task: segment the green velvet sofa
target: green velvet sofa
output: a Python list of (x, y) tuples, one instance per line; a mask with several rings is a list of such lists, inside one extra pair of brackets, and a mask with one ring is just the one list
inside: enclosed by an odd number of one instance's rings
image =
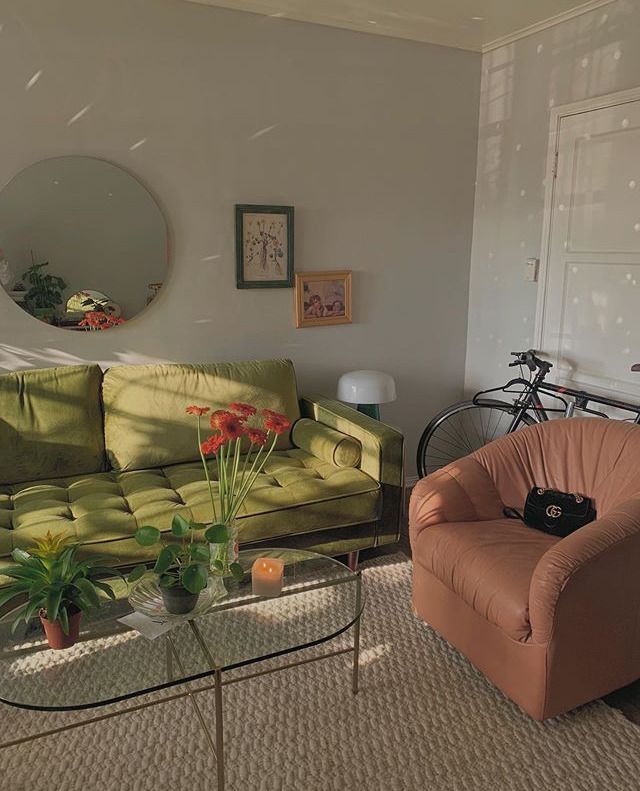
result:
[[(240, 540), (243, 546), (278, 545), (307, 548), (334, 556), (397, 541), (403, 500), (403, 438), (399, 432), (336, 401), (320, 397), (298, 397), (293, 363), (285, 360), (217, 364), (117, 366), (104, 372), (95, 364), (0, 374), (0, 570), (9, 563), (14, 547), (29, 548), (35, 539), (49, 531), (66, 533), (81, 545), (83, 554), (107, 556), (113, 565), (126, 566), (151, 557), (132, 537), (137, 527), (146, 523), (168, 532), (174, 515), (181, 514), (203, 523), (212, 519), (204, 474), (197, 453), (194, 418), (184, 413), (187, 405), (198, 404), (221, 408), (236, 400), (285, 413), (292, 421), (291, 431), (283, 436), (239, 514)], [(218, 480), (214, 459), (209, 463), (212, 480)]]

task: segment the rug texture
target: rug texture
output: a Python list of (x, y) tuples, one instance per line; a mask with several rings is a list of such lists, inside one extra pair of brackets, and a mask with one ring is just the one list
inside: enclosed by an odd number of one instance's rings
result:
[[(599, 701), (540, 725), (530, 719), (500, 693), (456, 651), (411, 613), (411, 562), (400, 554), (371, 561), (363, 566), (367, 603), (363, 622), (360, 694), (352, 696), (349, 659), (337, 657), (225, 687), (225, 722), (228, 789), (262, 791), (438, 791), (603, 791), (640, 789), (640, 730), (616, 710)], [(215, 763), (190, 703), (186, 698), (33, 742), (0, 750), (0, 788), (15, 791), (73, 791), (95, 787), (105, 791), (144, 791), (161, 788), (176, 791), (215, 791)], [(93, 712), (41, 713), (0, 706), (0, 744), (24, 735), (86, 718)], [(212, 691), (197, 695), (204, 714), (213, 727)], [(117, 707), (112, 706), (95, 711), (100, 714)]]

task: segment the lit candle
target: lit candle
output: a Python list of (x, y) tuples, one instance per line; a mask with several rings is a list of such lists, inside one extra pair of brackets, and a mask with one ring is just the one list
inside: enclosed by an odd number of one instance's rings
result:
[(284, 561), (278, 559), (266, 557), (259, 557), (254, 563), (252, 567), (252, 588), (253, 594), (268, 597), (278, 597), (282, 591), (284, 570)]

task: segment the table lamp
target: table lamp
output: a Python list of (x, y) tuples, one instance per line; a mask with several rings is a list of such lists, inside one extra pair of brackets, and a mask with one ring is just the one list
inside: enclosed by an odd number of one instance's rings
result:
[(379, 420), (380, 416), (379, 404), (391, 402), (396, 399), (396, 386), (393, 377), (386, 373), (372, 370), (359, 370), (343, 374), (338, 381), (337, 396), (341, 401), (356, 405), (357, 410)]

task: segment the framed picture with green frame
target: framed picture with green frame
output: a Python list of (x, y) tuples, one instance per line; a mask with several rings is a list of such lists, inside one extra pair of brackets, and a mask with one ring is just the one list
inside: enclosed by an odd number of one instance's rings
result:
[(236, 255), (236, 284), (238, 289), (259, 288), (292, 288), (294, 283), (294, 206), (255, 205), (235, 205)]

